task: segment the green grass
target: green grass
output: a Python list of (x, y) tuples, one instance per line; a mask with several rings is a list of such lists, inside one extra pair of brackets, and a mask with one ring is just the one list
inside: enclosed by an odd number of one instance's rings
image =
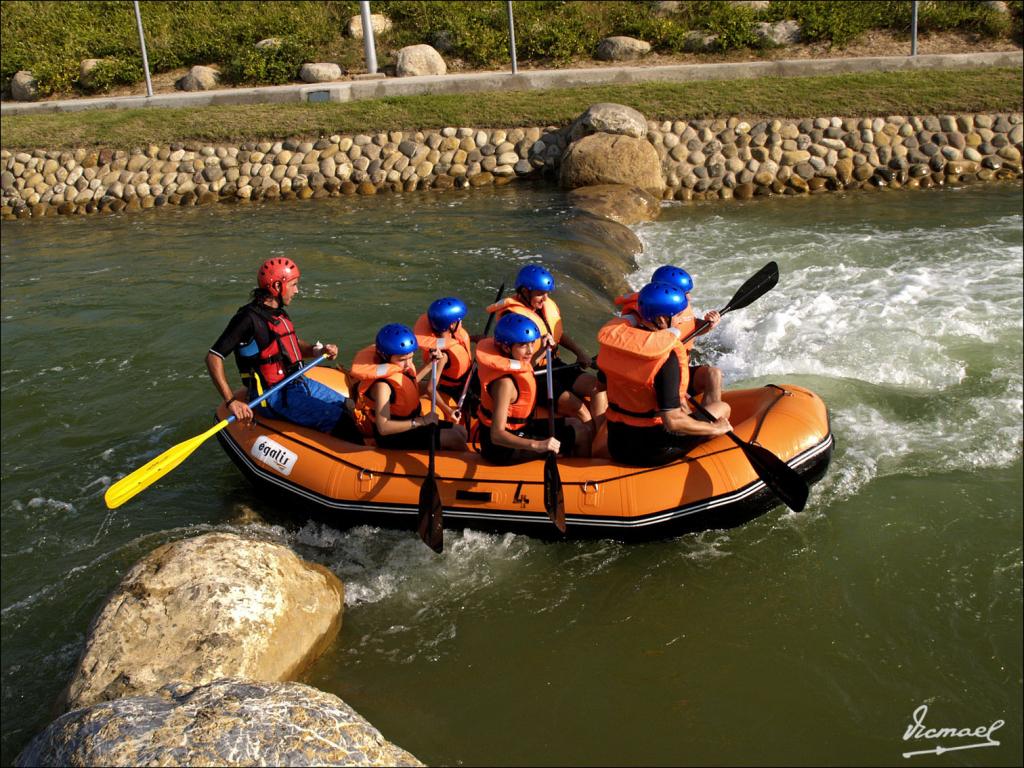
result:
[(255, 105), (173, 109), (106, 110), (3, 117), (0, 125), (5, 149), (103, 147), (118, 149), (189, 142), (238, 143), (251, 140), (438, 128), (446, 126), (500, 127), (564, 125), (595, 102), (623, 103), (656, 120), (740, 116), (748, 118), (777, 117), (857, 116), (1020, 111), (1024, 105), (1024, 72), (1011, 68), (989, 68), (958, 71), (927, 71), (684, 83), (653, 83), (541, 91), (402, 97), (337, 104)]

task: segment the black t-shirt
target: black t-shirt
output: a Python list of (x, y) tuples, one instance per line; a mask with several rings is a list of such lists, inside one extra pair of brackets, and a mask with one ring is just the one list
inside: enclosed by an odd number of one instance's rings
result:
[[(257, 326), (258, 319), (257, 312), (251, 304), (239, 308), (215, 343), (211, 347), (209, 351), (223, 359), (228, 355), (247, 345), (255, 340), (261, 348), (269, 342), (269, 333), (265, 323), (260, 322), (260, 326)], [(276, 317), (282, 315), (287, 316), (287, 312), (282, 308), (273, 309), (264, 305), (259, 309)]]
[(658, 410), (663, 411), (673, 410), (681, 407), (679, 392), (681, 377), (681, 367), (677, 356), (672, 353), (655, 375), (654, 384)]

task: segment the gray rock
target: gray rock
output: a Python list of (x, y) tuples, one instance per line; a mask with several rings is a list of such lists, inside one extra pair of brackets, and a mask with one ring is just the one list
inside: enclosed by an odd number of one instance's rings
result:
[(595, 53), (595, 59), (606, 61), (615, 61), (634, 60), (642, 57), (650, 52), (652, 46), (645, 41), (626, 36), (614, 36), (605, 38), (598, 43)]
[(403, 47), (396, 56), (396, 75), (400, 77), (432, 75), (443, 75), (447, 73), (447, 67), (441, 55), (431, 46), (424, 44)]
[(208, 67), (197, 65), (191, 68), (189, 73), (175, 82), (175, 87), (180, 90), (189, 91), (204, 91), (214, 89), (218, 87), (220, 78), (220, 73), (215, 69)]
[(93, 621), (85, 648), (65, 694), (68, 709), (125, 696), (150, 694), (173, 680), (201, 685), (223, 676), (275, 681), (290, 679), (316, 658), (334, 638), (340, 626), (343, 588), (337, 577), (319, 565), (306, 563), (285, 547), (225, 533), (212, 533), (163, 545), (132, 567)]
[(684, 50), (688, 52), (696, 53), (709, 51), (713, 49), (718, 39), (717, 35), (710, 35), (698, 30), (691, 30), (685, 35), (683, 43)]
[(266, 38), (259, 41), (255, 44), (255, 48), (259, 50), (273, 49), (280, 48), (282, 41), (280, 38), (273, 37), (271, 38)]
[(307, 83), (314, 83), (335, 81), (341, 79), (343, 72), (338, 64), (327, 62), (321, 62), (317, 63), (304, 63), (301, 68), (299, 75), (301, 80)]
[(13, 99), (19, 101), (31, 101), (38, 98), (38, 82), (32, 72), (27, 70), (21, 70), (16, 73), (11, 81), (11, 91)]
[(773, 23), (759, 22), (755, 28), (755, 34), (762, 43), (779, 46), (791, 45), (799, 42), (801, 38), (801, 31), (799, 23), (794, 20), (784, 20)]
[(646, 118), (638, 111), (630, 107), (612, 103), (598, 103), (591, 106), (572, 123), (568, 132), (570, 143), (591, 134), (598, 133), (619, 134), (639, 139), (646, 137), (648, 129)]
[(379, 731), (339, 698), (298, 683), (265, 683), (226, 678), (196, 688), (182, 683), (168, 684), (153, 695), (127, 698), (75, 710), (59, 718), (29, 743), (15, 763), (20, 766), (59, 765), (223, 765), (232, 766), (327, 765), (361, 766), (384, 765), (415, 766), (422, 765), (414, 756), (385, 740)]

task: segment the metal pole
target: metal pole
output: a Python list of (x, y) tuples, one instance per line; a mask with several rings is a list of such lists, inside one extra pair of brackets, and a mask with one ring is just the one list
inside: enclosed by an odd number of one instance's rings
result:
[(912, 41), (911, 56), (917, 56), (917, 41), (918, 19), (918, 0), (912, 0)]
[(373, 74), (377, 73), (377, 61), (375, 51), (374, 34), (371, 19), (369, 0), (360, 0), (360, 8), (364, 39), (364, 53), (366, 61), (368, 73)]
[(146, 46), (142, 22), (140, 9), (138, 0), (133, 0), (134, 10), (137, 23), (137, 28), (141, 49), (146, 82), (147, 97), (153, 97), (153, 92)]
[(514, 21), (512, 4), (512, 0), (507, 0), (507, 9), (509, 32), (509, 40), (512, 68), (512, 73), (516, 75), (518, 71), (517, 64), (516, 45), (515, 38)]

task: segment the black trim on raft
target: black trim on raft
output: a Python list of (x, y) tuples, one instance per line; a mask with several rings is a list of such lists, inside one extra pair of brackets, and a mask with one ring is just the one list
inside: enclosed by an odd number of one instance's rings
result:
[[(703, 530), (730, 528), (743, 524), (782, 504), (759, 479), (728, 494), (625, 520), (619, 517), (592, 515), (566, 515), (568, 535), (573, 538), (650, 539)], [(321, 521), (338, 528), (367, 524), (404, 529), (414, 525), (418, 512), (415, 501), (405, 505), (342, 501), (324, 496), (257, 466), (225, 429), (217, 433), (217, 438), (227, 454), (257, 489), (301, 505), (303, 516)], [(459, 506), (445, 506), (445, 527), (456, 528), (469, 527), (482, 530), (520, 532), (543, 538), (561, 538), (545, 513), (503, 509), (483, 510)], [(825, 440), (786, 462), (811, 484), (825, 475), (834, 449), (834, 438), (830, 429)]]

